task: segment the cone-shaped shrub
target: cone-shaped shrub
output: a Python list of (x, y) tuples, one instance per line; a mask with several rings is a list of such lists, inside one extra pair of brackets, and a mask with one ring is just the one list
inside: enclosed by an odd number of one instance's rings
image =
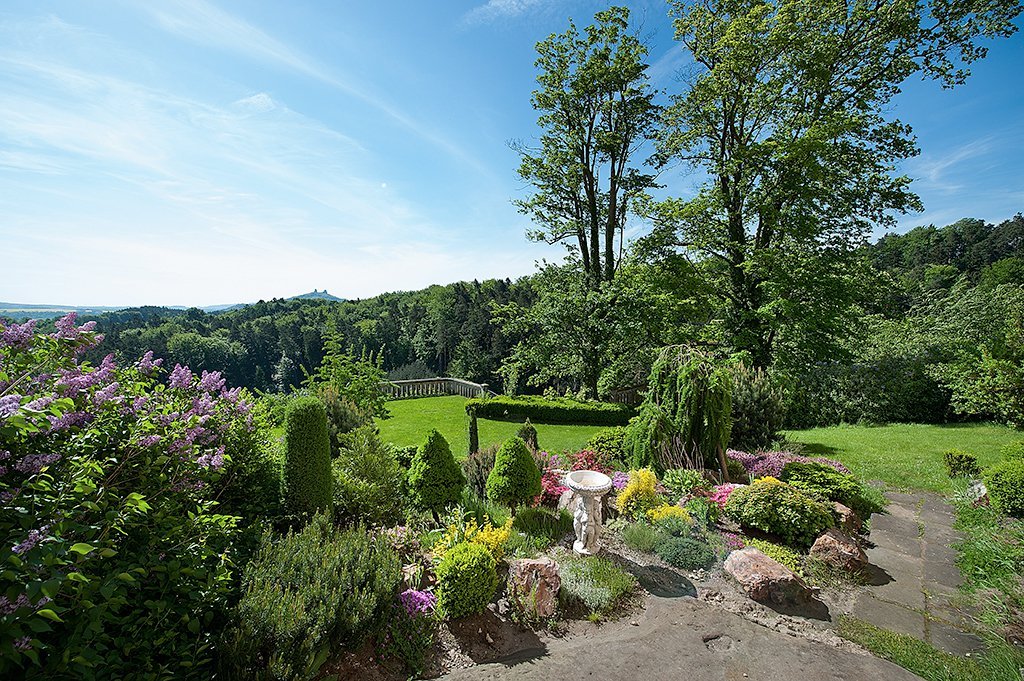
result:
[(332, 499), (331, 449), (327, 415), (324, 406), (316, 397), (299, 397), (290, 403), (286, 410), (285, 459), (283, 477), (283, 494), (286, 507), (290, 513), (298, 515), (310, 515), (319, 511), (330, 511)]
[(488, 498), (493, 502), (509, 506), (514, 510), (517, 505), (529, 503), (541, 493), (541, 474), (526, 443), (518, 436), (506, 441), (497, 452), (494, 465), (487, 479), (486, 488)]
[(409, 471), (408, 480), (413, 503), (420, 508), (432, 511), (436, 519), (439, 512), (449, 505), (458, 502), (466, 482), (464, 474), (453, 458), (449, 444), (437, 430), (432, 430), (413, 458)]

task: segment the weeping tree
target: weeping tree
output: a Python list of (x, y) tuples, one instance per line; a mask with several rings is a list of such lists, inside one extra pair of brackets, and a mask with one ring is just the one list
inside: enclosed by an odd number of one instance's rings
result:
[(725, 455), (732, 424), (732, 375), (728, 368), (704, 352), (684, 346), (670, 346), (662, 349), (651, 369), (648, 392), (637, 416), (631, 420), (626, 432), (625, 447), (633, 467), (653, 466), (659, 472), (673, 468), (720, 468), (724, 480), (728, 480)]

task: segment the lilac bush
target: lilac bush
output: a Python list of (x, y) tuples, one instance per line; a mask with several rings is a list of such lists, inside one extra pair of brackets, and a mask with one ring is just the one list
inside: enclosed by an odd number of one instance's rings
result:
[(251, 405), (240, 390), (229, 390), (218, 372), (196, 376), (186, 367), (176, 365), (167, 384), (160, 382), (161, 362), (148, 353), (135, 364), (119, 366), (110, 354), (94, 367), (79, 358), (101, 340), (92, 322), (77, 327), (74, 313), (56, 321), (54, 333), (41, 333), (36, 322), (0, 325), (0, 561), (6, 569), (0, 604), (0, 675), (34, 678), (94, 675), (97, 668), (110, 677), (147, 676), (207, 678), (215, 629), (209, 626), (232, 586), (231, 543), (238, 517), (216, 512), (220, 478), (234, 451), (249, 444), (252, 428)]
[(839, 462), (832, 459), (821, 457), (806, 457), (783, 451), (774, 451), (750, 453), (729, 449), (726, 456), (740, 462), (753, 479), (764, 477), (779, 477), (784, 466), (789, 462), (818, 463), (830, 466), (840, 473), (850, 474), (849, 469)]

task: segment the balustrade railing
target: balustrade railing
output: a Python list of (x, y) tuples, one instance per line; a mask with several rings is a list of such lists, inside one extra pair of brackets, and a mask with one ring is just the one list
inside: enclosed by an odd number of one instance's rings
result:
[(383, 392), (388, 395), (390, 399), (402, 399), (446, 395), (456, 395), (471, 398), (494, 396), (495, 392), (490, 390), (487, 384), (479, 384), (460, 379), (445, 377), (436, 378), (387, 381), (380, 384)]

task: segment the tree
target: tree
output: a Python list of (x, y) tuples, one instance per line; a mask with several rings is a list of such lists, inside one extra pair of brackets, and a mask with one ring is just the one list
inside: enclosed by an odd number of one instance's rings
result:
[(517, 506), (531, 502), (541, 493), (541, 473), (526, 443), (519, 437), (514, 437), (504, 442), (496, 454), (494, 466), (488, 476), (486, 483), (487, 498), (492, 502), (509, 506), (514, 512)]
[(727, 307), (725, 321), (736, 348), (749, 351), (756, 366), (769, 364), (788, 329), (814, 325), (806, 337), (817, 342), (840, 334), (856, 297), (847, 263), (873, 227), (895, 225), (895, 214), (921, 209), (921, 202), (910, 188), (910, 177), (893, 175), (897, 163), (918, 153), (909, 125), (884, 114), (905, 80), (916, 75), (951, 88), (966, 81), (969, 64), (987, 54), (979, 39), (1010, 36), (1021, 7), (1015, 0), (910, 1), (904, 0), (702, 0), (674, 3), (676, 37), (695, 61), (685, 89), (666, 110), (658, 145), (661, 162), (681, 161), (708, 175), (694, 199), (671, 199), (651, 207), (649, 214), (657, 224), (653, 246), (684, 251), (705, 264), (703, 271)]
[(466, 482), (465, 476), (453, 457), (448, 442), (437, 430), (431, 430), (424, 444), (418, 449), (411, 462), (408, 477), (409, 486), (414, 504), (420, 508), (432, 511), (435, 520), (439, 520), (439, 511), (459, 501)]
[(286, 409), (285, 452), (282, 486), (286, 509), (293, 514), (310, 516), (320, 511), (330, 511), (332, 503), (331, 451), (326, 411), (322, 403), (315, 396), (296, 397)]
[[(646, 72), (646, 48), (636, 36), (628, 33), (629, 10), (619, 6), (595, 14), (596, 24), (587, 27), (581, 35), (572, 21), (564, 34), (553, 34), (537, 45), (538, 89), (533, 93), (532, 104), (541, 114), (537, 122), (543, 131), (537, 150), (519, 143), (512, 146), (521, 156), (519, 175), (536, 189), (531, 197), (514, 203), (535, 221), (537, 227), (528, 235), (535, 240), (553, 243), (565, 242), (578, 256), (589, 284), (593, 287), (614, 277), (621, 255), (623, 230), (632, 201), (653, 184), (653, 176), (641, 172), (631, 163), (635, 154), (651, 135), (658, 112)], [(616, 237), (620, 253), (616, 255)]]

